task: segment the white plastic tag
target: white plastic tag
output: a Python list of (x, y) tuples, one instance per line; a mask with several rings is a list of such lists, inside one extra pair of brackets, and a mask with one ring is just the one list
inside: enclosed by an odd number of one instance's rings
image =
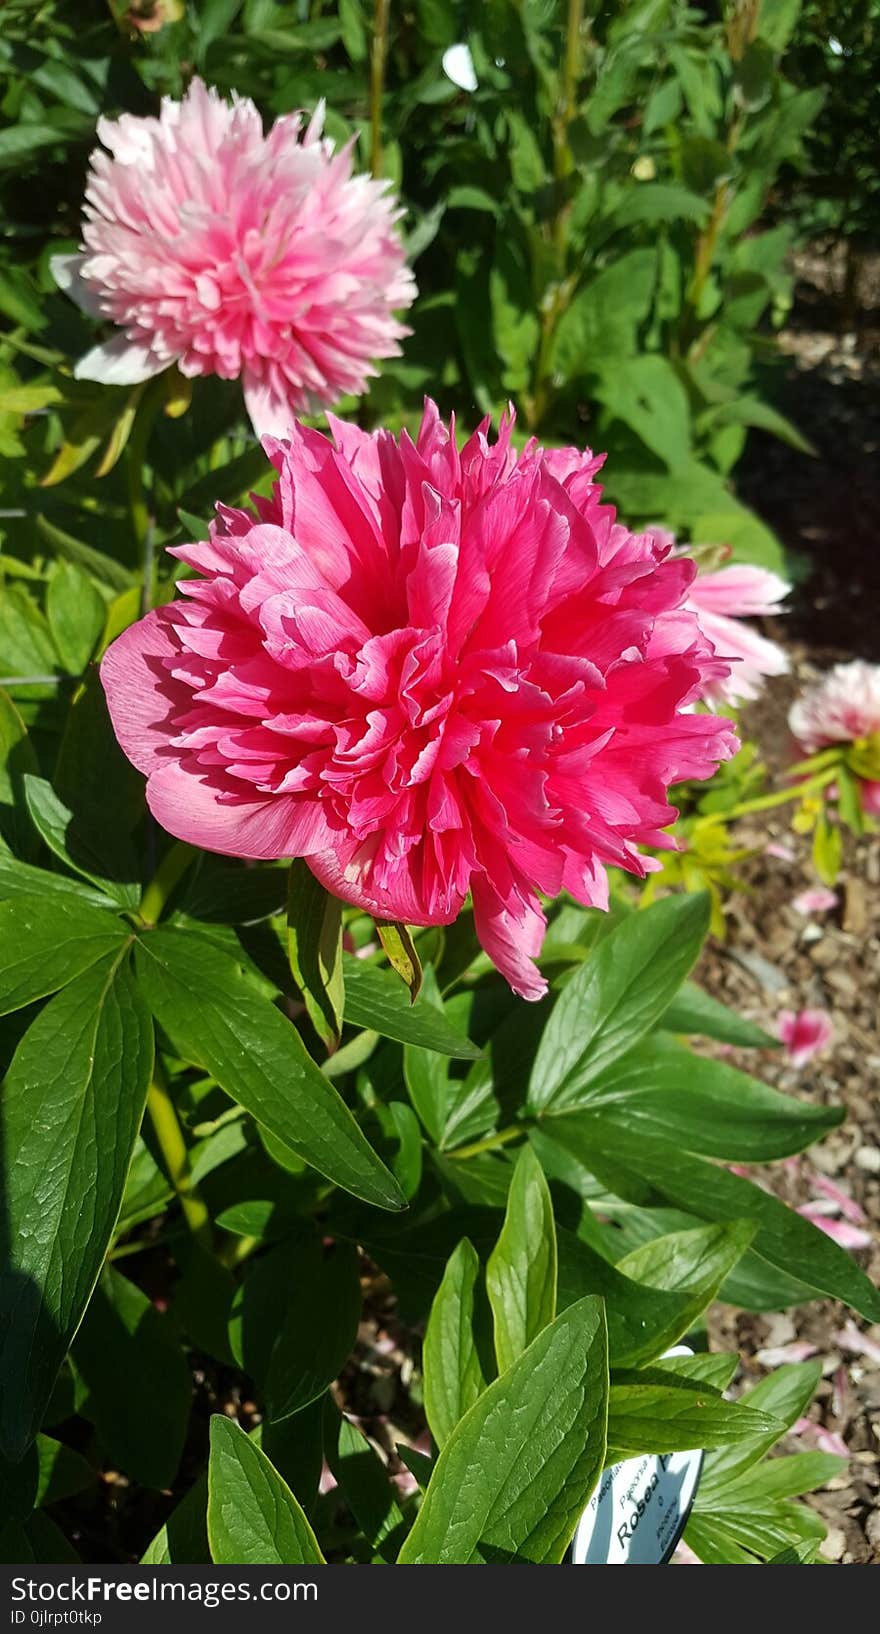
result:
[(702, 1451), (684, 1451), (663, 1455), (645, 1455), (607, 1468), (580, 1521), (572, 1546), (572, 1564), (662, 1564), (669, 1559), (684, 1529), (698, 1483), (703, 1457)]
[[(684, 1530), (698, 1484), (704, 1455), (702, 1449), (661, 1455), (647, 1454), (606, 1468), (579, 1523), (572, 1545), (571, 1564), (663, 1564), (669, 1560)], [(691, 1348), (681, 1345), (666, 1353), (668, 1358), (693, 1355)]]

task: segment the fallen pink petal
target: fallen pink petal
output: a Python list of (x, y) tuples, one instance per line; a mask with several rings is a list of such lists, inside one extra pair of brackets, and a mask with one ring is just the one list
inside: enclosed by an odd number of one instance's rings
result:
[(834, 1341), (840, 1349), (852, 1355), (864, 1358), (876, 1366), (880, 1366), (880, 1343), (858, 1328), (850, 1317), (841, 1329), (836, 1330), (833, 1335)]
[(798, 1012), (782, 1010), (777, 1019), (777, 1035), (785, 1047), (790, 1063), (797, 1068), (804, 1066), (818, 1053), (826, 1049), (832, 1040), (834, 1031), (830, 1017), (827, 1012), (816, 1009), (805, 1009)]
[(792, 899), (792, 907), (800, 914), (806, 916), (816, 913), (826, 912), (835, 908), (839, 902), (839, 898), (836, 892), (824, 887), (816, 887), (805, 890)]

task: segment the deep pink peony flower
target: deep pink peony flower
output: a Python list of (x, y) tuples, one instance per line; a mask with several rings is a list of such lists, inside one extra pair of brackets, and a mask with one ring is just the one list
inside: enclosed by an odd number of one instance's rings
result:
[(52, 259), (55, 279), (86, 311), (117, 323), (124, 332), (90, 351), (74, 369), (77, 377), (128, 385), (145, 380), (176, 362), (185, 376), (241, 377), (248, 411), (258, 433), (288, 434), (296, 412), (332, 405), (344, 393), (363, 393), (374, 359), (398, 355), (405, 330), (392, 314), (412, 302), (416, 289), (395, 224), (401, 214), (385, 183), (352, 174), (351, 145), (334, 155), (331, 142), (321, 139), (323, 105), (303, 131), (300, 114), (281, 117), (266, 136), (254, 103), (238, 98), (231, 106), (196, 78), (181, 103), (164, 98), (159, 118), (100, 119), (97, 134), (111, 154), (95, 149), (87, 188), (82, 253)]
[[(809, 755), (836, 744), (857, 743), (872, 739), (880, 755), (880, 666), (858, 660), (834, 666), (817, 684), (807, 688), (791, 707), (788, 719), (791, 732), (804, 754)], [(864, 811), (880, 817), (880, 780), (867, 778), (860, 781), (860, 797)]]
[(147, 775), (150, 809), (170, 832), (209, 850), (250, 857), (303, 856), (329, 890), (382, 918), (422, 925), (454, 921), (470, 890), (481, 943), (518, 993), (536, 999), (546, 986), (534, 967), (545, 923), (538, 895), (566, 889), (585, 904), (607, 905), (606, 864), (642, 875), (653, 866), (638, 846), (670, 846), (668, 785), (706, 777), (737, 748), (730, 723), (687, 708), (722, 667), (684, 602), (695, 569), (650, 535), (634, 536), (616, 522), (593, 479), (601, 460), (573, 449), (513, 451), (508, 417), (490, 447), (486, 421), (461, 451), (429, 402), (417, 442), (332, 421), (336, 443), (297, 424), (289, 443), (266, 442), (279, 477), (271, 500), (255, 499), (259, 517), (221, 506), (210, 540), (174, 551), (204, 576), (181, 582), (182, 599), (153, 612), (118, 638), (103, 660), (102, 675), (117, 736), (130, 759)]
[(731, 661), (729, 675), (712, 685), (708, 692), (730, 705), (755, 699), (761, 692), (765, 678), (786, 673), (789, 667), (785, 652), (778, 644), (762, 636), (743, 620), (749, 617), (775, 615), (782, 611), (779, 605), (791, 587), (776, 574), (756, 566), (743, 564), (724, 567), (717, 571), (698, 575), (691, 586), (687, 604), (696, 614), (703, 632), (712, 642), (718, 654)]

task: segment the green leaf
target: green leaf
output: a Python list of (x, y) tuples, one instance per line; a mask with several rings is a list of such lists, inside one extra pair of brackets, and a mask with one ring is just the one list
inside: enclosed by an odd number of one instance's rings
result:
[[(847, 1470), (849, 1466), (848, 1458), (816, 1451), (806, 1452), (762, 1461), (755, 1469), (747, 1472), (723, 1487), (722, 1503), (725, 1508), (750, 1505), (768, 1498), (775, 1499), (793, 1498), (814, 1490)], [(706, 1503), (711, 1508), (708, 1497)]]
[(810, 1361), (783, 1365), (742, 1396), (747, 1405), (769, 1412), (782, 1427), (780, 1431), (755, 1436), (742, 1445), (714, 1451), (704, 1462), (699, 1495), (700, 1504), (708, 1506), (732, 1483), (760, 1461), (785, 1429), (789, 1429), (804, 1412), (812, 1400), (821, 1377), (821, 1361)]
[(781, 1426), (772, 1418), (723, 1399), (709, 1389), (653, 1383), (620, 1383), (612, 1382), (609, 1399), (608, 1446), (614, 1449), (614, 1457), (713, 1447), (746, 1441), (761, 1433), (781, 1433)]
[(537, 1112), (559, 1111), (578, 1102), (589, 1085), (655, 1026), (696, 959), (708, 928), (710, 907), (707, 894), (667, 897), (624, 919), (596, 948), (565, 986), (550, 1015), (535, 1058), (529, 1089), (529, 1105)]
[(369, 1145), (347, 1107), (307, 1053), (298, 1033), (270, 1001), (257, 994), (232, 958), (197, 935), (170, 928), (151, 932), (142, 937), (137, 950), (138, 975), (151, 1008), (180, 1055), (210, 1073), (226, 1092), (278, 1138), (330, 1180), (380, 1208), (395, 1209), (405, 1205), (396, 1182)]
[(326, 1257), (314, 1237), (301, 1247), (296, 1255), (292, 1288), (269, 1363), (266, 1390), (271, 1420), (280, 1421), (308, 1406), (337, 1378), (353, 1350), (362, 1309), (357, 1249), (340, 1241)]
[(658, 1024), (662, 1030), (676, 1034), (699, 1035), (740, 1047), (779, 1048), (779, 1040), (717, 1000), (693, 983), (686, 981), (663, 1013)]
[(557, 1227), (559, 1259), (558, 1304), (563, 1309), (588, 1293), (600, 1296), (605, 1301), (612, 1366), (634, 1366), (657, 1358), (688, 1331), (715, 1294), (730, 1265), (736, 1262), (751, 1233), (749, 1227), (734, 1226), (680, 1234), (695, 1239), (693, 1243), (680, 1244), (672, 1237), (657, 1240), (670, 1243), (672, 1265), (681, 1276), (680, 1284), (664, 1275), (665, 1266), (659, 1256), (613, 1266), (578, 1237)]
[(598, 357), (624, 357), (636, 351), (638, 327), (648, 318), (654, 293), (657, 273), (657, 254), (654, 248), (632, 250), (601, 271), (575, 297), (557, 326), (552, 358), (553, 372), (565, 380), (576, 380), (594, 372)]
[(346, 1502), (368, 1544), (391, 1564), (397, 1554), (397, 1537), (404, 1525), (404, 1519), (386, 1468), (362, 1431), (345, 1416), (340, 1416), (336, 1453), (331, 1450), (328, 1461)]
[(400, 1564), (468, 1564), (522, 1561), (540, 1564), (559, 1564), (605, 1462), (607, 1398), (607, 1338), (601, 1301), (585, 1298), (564, 1312), (540, 1334), (507, 1372), (488, 1387), (456, 1426), (439, 1455), (417, 1518), (398, 1559)]
[(487, 1266), (487, 1289), (492, 1310), (496, 1358), (501, 1374), (514, 1364), (536, 1336), (553, 1321), (556, 1313), (557, 1273), (557, 1250), (552, 1201), (543, 1171), (532, 1147), (525, 1145), (517, 1160), (509, 1192), (503, 1227)]
[(153, 1035), (149, 1015), (126, 965), (118, 955), (101, 961), (78, 977), (46, 1005), (19, 1044), (5, 1082), (2, 1105), (2, 1149), (6, 1153), (5, 1202), (11, 1245), (0, 1279), (0, 1365), (5, 1383), (0, 1410), (0, 1443), (10, 1456), (19, 1455), (37, 1430), (57, 1372), (93, 1290), (116, 1221), (153, 1064)]
[(592, 1081), (581, 1104), (626, 1121), (629, 1130), (662, 1138), (689, 1151), (730, 1160), (761, 1162), (786, 1157), (802, 1150), (844, 1119), (844, 1108), (815, 1105), (778, 1092), (723, 1061), (698, 1056), (659, 1034), (652, 1036)]
[(440, 1286), (432, 1304), (423, 1345), (424, 1400), (429, 1427), (438, 1448), (442, 1448), (459, 1422), (486, 1388), (473, 1331), (475, 1290), (480, 1269), (479, 1259), (471, 1243), (465, 1237), (450, 1257)]
[(400, 922), (387, 922), (375, 920), (376, 930), (384, 952), (391, 965), (408, 989), (413, 1004), (418, 997), (422, 983), (422, 966), (408, 927)]
[(206, 1530), (207, 1476), (203, 1473), (194, 1483), (153, 1538), (141, 1558), (142, 1565), (164, 1565), (174, 1563), (192, 1565), (210, 1564), (210, 1554)]
[(85, 668), (103, 631), (106, 617), (106, 606), (91, 577), (69, 562), (61, 561), (56, 564), (49, 580), (46, 603), (49, 625), (63, 665), (73, 675), (80, 675)]
[(632, 358), (610, 359), (602, 365), (595, 388), (596, 396), (613, 418), (622, 420), (673, 472), (685, 466), (691, 456), (691, 426), (688, 394), (673, 365), (659, 354), (646, 353)]
[(703, 1219), (727, 1220), (752, 1219), (759, 1226), (753, 1247), (764, 1260), (813, 1289), (846, 1302), (872, 1322), (880, 1321), (880, 1295), (849, 1255), (816, 1227), (767, 1192), (723, 1168), (684, 1153), (680, 1148), (628, 1128), (627, 1123), (602, 1113), (580, 1113), (553, 1121), (553, 1138), (600, 1178), (605, 1172), (618, 1178), (622, 1168), (648, 1183), (671, 1204)]
[(85, 1412), (94, 1423), (108, 1458), (140, 1485), (157, 1489), (169, 1488), (175, 1477), (183, 1450), (189, 1418), (192, 1393), (191, 1375), (170, 1323), (139, 1288), (109, 1265), (105, 1267), (71, 1351), (76, 1372), (89, 1391)]
[(343, 954), (345, 985), (345, 1021), (355, 1026), (367, 1028), (389, 1038), (462, 1059), (478, 1059), (480, 1050), (452, 1029), (438, 1010), (422, 996), (413, 1005), (396, 977), (351, 955)]
[(287, 912), (288, 955), (294, 980), (301, 991), (311, 1023), (329, 1051), (336, 1048), (341, 1033), (344, 1002), (344, 986), (342, 964), (342, 903), (325, 889), (301, 858), (290, 866)]
[(61, 1501), (82, 1492), (95, 1482), (95, 1472), (91, 1465), (75, 1450), (56, 1440), (41, 1434), (36, 1439), (39, 1472), (34, 1507)]
[(308, 1520), (290, 1489), (265, 1455), (236, 1423), (217, 1414), (211, 1418), (207, 1524), (212, 1561), (219, 1565), (287, 1565), (324, 1564), (324, 1559)]
[(7, 692), (0, 687), (0, 840), (5, 840), (14, 852), (30, 859), (36, 854), (37, 842), (26, 814), (23, 798), (24, 777), (26, 773), (35, 774), (38, 768), (36, 755), (23, 720)]
[(683, 220), (704, 224), (710, 214), (710, 205), (704, 197), (678, 185), (659, 182), (644, 182), (629, 190), (613, 211), (607, 225), (609, 230), (614, 231), (641, 222), (655, 223)]
[(29, 897), (39, 897), (45, 906), (46, 898), (82, 902), (101, 908), (118, 911), (118, 904), (105, 894), (81, 881), (59, 874), (54, 874), (20, 861), (16, 858), (5, 854), (0, 849), (0, 901)]
[(0, 990), (0, 1014), (7, 1014), (55, 991), (99, 961), (122, 948), (131, 934), (124, 924), (106, 912), (76, 898), (21, 896), (0, 903)]
[(82, 875), (128, 910), (136, 909), (140, 896), (140, 885), (132, 878), (126, 878), (128, 857), (127, 850), (121, 859), (122, 866), (107, 871), (108, 854), (104, 844), (104, 836), (92, 834), (87, 817), (81, 818), (66, 805), (46, 780), (27, 774), (24, 780), (27, 805), (34, 824), (50, 851), (75, 872)]

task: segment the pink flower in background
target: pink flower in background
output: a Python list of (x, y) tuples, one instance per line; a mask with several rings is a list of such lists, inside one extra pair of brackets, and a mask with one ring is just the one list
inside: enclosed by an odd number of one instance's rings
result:
[(716, 653), (731, 662), (729, 675), (713, 684), (709, 695), (719, 697), (728, 705), (755, 699), (760, 693), (766, 678), (786, 673), (789, 667), (785, 652), (778, 644), (762, 636), (743, 620), (749, 617), (778, 615), (782, 610), (779, 605), (791, 587), (776, 574), (756, 566), (743, 564), (724, 567), (717, 571), (698, 575), (691, 586), (687, 604), (697, 615), (701, 628), (714, 645)]
[(820, 887), (807, 888), (792, 899), (792, 907), (799, 913), (805, 916), (815, 913), (829, 911), (838, 905), (839, 898), (835, 892), (825, 887)]
[(211, 375), (242, 380), (247, 408), (257, 433), (288, 434), (295, 413), (331, 405), (346, 393), (363, 393), (375, 359), (398, 355), (405, 330), (392, 314), (413, 302), (415, 287), (395, 223), (402, 214), (383, 182), (352, 174), (351, 144), (335, 155), (331, 143), (321, 138), (322, 106), (304, 130), (300, 114), (283, 116), (264, 137), (260, 113), (247, 98), (228, 104), (196, 78), (181, 103), (164, 98), (159, 118), (100, 119), (97, 136), (108, 150), (93, 152), (86, 198), (82, 253), (53, 258), (55, 280), (88, 312), (116, 323), (122, 332), (89, 352), (75, 368), (76, 377), (122, 384), (142, 382), (176, 362), (185, 376)]
[(833, 1028), (828, 1012), (816, 1009), (805, 1009), (799, 1012), (787, 1010), (781, 1011), (778, 1018), (777, 1035), (785, 1046), (792, 1065), (797, 1068), (803, 1066), (818, 1052), (826, 1048), (833, 1037)]
[[(804, 755), (811, 755), (827, 747), (870, 739), (880, 740), (880, 666), (858, 661), (837, 665), (816, 684), (807, 688), (791, 707), (788, 720), (792, 734)], [(860, 799), (865, 812), (880, 816), (880, 780), (869, 778), (860, 781)]]
[(773, 858), (788, 863), (796, 861), (796, 854), (792, 847), (782, 842), (774, 841), (767, 844), (764, 848), (764, 854)]
[(221, 506), (210, 539), (175, 551), (203, 577), (180, 582), (181, 597), (126, 631), (104, 656), (102, 675), (117, 736), (130, 759), (147, 775), (150, 809), (169, 831), (209, 850), (247, 857), (303, 857), (328, 890), (379, 917), (421, 925), (453, 922), (470, 891), (481, 944), (518, 993), (537, 999), (546, 985), (534, 966), (546, 926), (538, 894), (568, 890), (583, 904), (607, 906), (607, 865), (643, 875), (655, 865), (638, 846), (671, 846), (669, 784), (708, 777), (737, 747), (730, 723), (688, 708), (723, 668), (684, 602), (695, 570), (650, 534), (634, 536), (618, 523), (593, 480), (600, 460), (572, 449), (513, 451), (509, 417), (491, 446), (485, 422), (461, 450), (429, 402), (416, 443), (333, 421), (334, 442), (297, 424), (288, 444), (266, 443), (279, 477), (271, 500), (257, 499), (258, 516)]
[(849, 1450), (845, 1442), (837, 1432), (829, 1431), (806, 1416), (802, 1416), (791, 1427), (790, 1434), (804, 1439), (807, 1444), (817, 1450), (845, 1458), (849, 1458)]

